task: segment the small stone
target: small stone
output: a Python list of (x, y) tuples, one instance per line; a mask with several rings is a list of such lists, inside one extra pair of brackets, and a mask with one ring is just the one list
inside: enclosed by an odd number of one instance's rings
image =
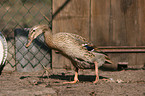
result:
[(116, 83), (123, 83), (124, 81), (120, 79), (118, 79), (117, 78)]
[(114, 82), (116, 81), (112, 78), (108, 78), (110, 79), (110, 82)]

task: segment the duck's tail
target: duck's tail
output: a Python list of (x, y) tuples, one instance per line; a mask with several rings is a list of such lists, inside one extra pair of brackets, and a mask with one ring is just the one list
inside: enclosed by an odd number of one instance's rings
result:
[(113, 62), (109, 59), (108, 55), (93, 45), (86, 44), (82, 44), (83, 48), (84, 47), (89, 51), (94, 51), (98, 53), (104, 54), (105, 56), (105, 63), (113, 64)]
[(105, 55), (105, 63), (113, 64), (113, 63), (109, 58), (109, 57)]
[(95, 49), (96, 52), (97, 50), (97, 53), (100, 53), (105, 55), (105, 63), (113, 64), (113, 63), (110, 59), (107, 54), (97, 48), (93, 48)]

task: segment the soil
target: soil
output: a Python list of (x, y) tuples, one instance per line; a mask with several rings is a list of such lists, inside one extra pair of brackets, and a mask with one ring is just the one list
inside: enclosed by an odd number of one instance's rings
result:
[[(84, 70), (79, 72), (79, 82), (75, 84), (63, 84), (63, 82), (73, 80), (74, 72), (75, 71), (59, 70), (53, 70), (53, 71), (49, 76), (43, 75), (45, 76), (40, 76), (42, 75), (42, 71), (38, 72), (26, 73), (10, 72), (4, 71), (0, 77), (0, 96), (145, 96), (145, 70), (142, 69), (138, 70), (133, 70), (113, 71), (103, 71), (99, 70), (99, 74), (100, 78), (99, 82), (96, 85), (91, 82), (95, 80), (94, 70)], [(107, 79), (109, 80), (104, 80)]]

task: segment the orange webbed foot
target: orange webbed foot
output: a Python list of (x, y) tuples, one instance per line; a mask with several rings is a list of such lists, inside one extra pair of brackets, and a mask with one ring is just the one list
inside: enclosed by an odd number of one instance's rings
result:
[(99, 80), (96, 80), (92, 83), (96, 84)]
[(63, 82), (63, 84), (74, 84), (80, 81), (78, 80), (73, 80), (75, 81), (67, 82)]

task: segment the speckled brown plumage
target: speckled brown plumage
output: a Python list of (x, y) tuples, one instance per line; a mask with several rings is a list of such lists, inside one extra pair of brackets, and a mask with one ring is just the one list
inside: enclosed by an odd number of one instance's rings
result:
[(30, 42), (27, 44), (27, 48), (35, 38), (42, 33), (44, 33), (45, 41), (47, 45), (51, 48), (55, 50), (60, 51), (60, 53), (64, 55), (71, 60), (73, 64), (76, 69), (80, 68), (84, 69), (85, 68), (93, 68), (95, 67), (95, 63), (93, 62), (97, 62), (97, 66), (99, 67), (103, 65), (105, 61), (111, 62), (106, 55), (102, 54), (103, 53), (98, 52), (97, 48), (93, 48), (94, 45), (81, 36), (78, 36), (80, 35), (70, 33), (62, 32), (54, 34), (51, 31), (48, 27), (49, 26), (43, 25), (39, 25), (35, 26), (30, 29), (28, 41)]

